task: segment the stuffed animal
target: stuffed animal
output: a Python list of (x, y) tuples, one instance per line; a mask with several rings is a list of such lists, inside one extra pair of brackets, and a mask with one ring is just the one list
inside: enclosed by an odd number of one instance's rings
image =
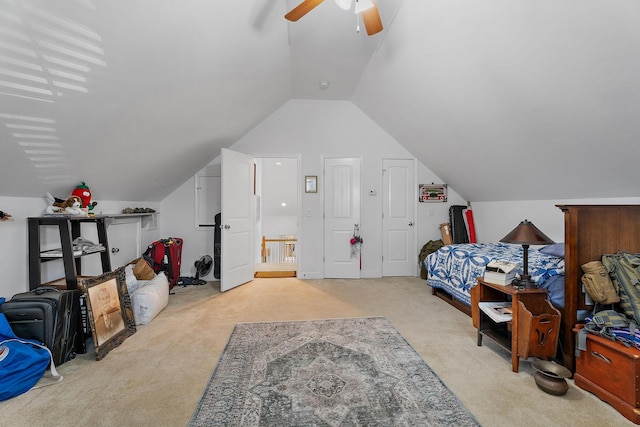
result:
[(71, 196), (78, 196), (81, 200), (82, 204), (81, 208), (87, 208), (90, 214), (97, 204), (97, 202), (91, 202), (92, 193), (90, 189), (84, 181), (80, 185), (76, 186), (74, 190), (72, 191)]
[(51, 214), (67, 214), (81, 216), (86, 216), (86, 212), (82, 208), (82, 200), (77, 196), (72, 196), (65, 200), (53, 197), (50, 193), (47, 193), (47, 199), (49, 199), (51, 203), (46, 209), (46, 213)]
[(6, 212), (0, 211), (0, 221), (10, 221), (12, 220), (12, 216), (8, 213)]

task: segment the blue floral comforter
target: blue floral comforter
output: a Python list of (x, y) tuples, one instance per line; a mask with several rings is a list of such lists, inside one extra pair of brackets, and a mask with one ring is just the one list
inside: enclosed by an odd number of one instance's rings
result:
[[(486, 265), (492, 260), (504, 260), (517, 263), (521, 266), (523, 257), (523, 249), (521, 245), (498, 243), (474, 243), (470, 244), (458, 244), (448, 245), (427, 256), (424, 262), (427, 272), (427, 282), (429, 286), (443, 289), (460, 301), (470, 306), (470, 290), (476, 283), (476, 278), (484, 275)], [(557, 276), (564, 275), (564, 258), (544, 254), (533, 248), (529, 248), (528, 255), (528, 271), (534, 281), (541, 287), (545, 288), (545, 282), (554, 283), (554, 286), (561, 286), (562, 298), (564, 294), (564, 280), (549, 280)], [(522, 274), (522, 266), (517, 273)], [(564, 305), (561, 300), (559, 305)], [(554, 290), (549, 290), (553, 294)]]

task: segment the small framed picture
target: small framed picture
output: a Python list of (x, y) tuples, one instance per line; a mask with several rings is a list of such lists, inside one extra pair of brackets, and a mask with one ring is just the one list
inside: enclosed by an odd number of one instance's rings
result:
[(105, 273), (99, 276), (82, 280), (81, 287), (86, 297), (88, 317), (93, 337), (96, 355), (96, 360), (101, 360), (110, 351), (121, 344), (125, 339), (135, 333), (136, 329), (130, 297), (127, 290), (124, 267), (121, 267), (112, 272)]
[(317, 193), (318, 189), (317, 184), (317, 176), (305, 176), (305, 193)]
[(419, 184), (419, 202), (447, 202), (447, 184), (435, 184)]

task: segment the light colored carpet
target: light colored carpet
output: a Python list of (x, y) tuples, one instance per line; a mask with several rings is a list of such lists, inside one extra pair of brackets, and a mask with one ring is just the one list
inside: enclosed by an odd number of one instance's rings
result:
[(563, 396), (553, 396), (539, 390), (533, 380), (534, 371), (527, 360), (520, 363), (520, 373), (511, 372), (511, 355), (487, 342), (481, 347), (476, 346), (476, 332), (470, 318), (432, 295), (424, 280), (417, 278), (393, 278), (362, 280), (305, 280), (288, 279), (256, 279), (251, 283), (220, 294), (216, 283), (176, 289), (176, 295), (171, 295), (169, 305), (151, 324), (139, 327), (138, 331), (99, 362), (88, 353), (60, 366), (59, 371), (65, 378), (61, 383), (32, 391), (0, 404), (0, 426), (74, 426), (78, 424), (96, 426), (187, 426), (190, 419), (236, 323), (378, 316), (387, 318), (483, 426), (630, 426), (634, 425), (596, 397), (574, 386), (571, 380), (569, 392)]
[(237, 324), (202, 398), (190, 426), (197, 427), (242, 427), (265, 426), (291, 427), (306, 426), (403, 426), (410, 427), (426, 425), (458, 427), (479, 425), (461, 403), (446, 387), (387, 319), (380, 317), (333, 319), (305, 321), (243, 323)]

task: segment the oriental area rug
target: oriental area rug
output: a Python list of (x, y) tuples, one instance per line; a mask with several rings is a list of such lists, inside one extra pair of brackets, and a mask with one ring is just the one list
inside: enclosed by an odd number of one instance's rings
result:
[(190, 426), (328, 426), (478, 426), (477, 421), (435, 374), (386, 318), (365, 318), (237, 324), (190, 422)]

